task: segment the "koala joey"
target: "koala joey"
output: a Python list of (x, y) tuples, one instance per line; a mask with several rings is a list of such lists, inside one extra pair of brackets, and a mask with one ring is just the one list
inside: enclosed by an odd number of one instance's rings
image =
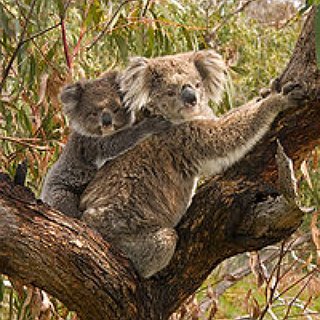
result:
[(151, 118), (134, 125), (134, 112), (122, 106), (119, 88), (116, 80), (118, 72), (108, 72), (98, 79), (81, 81), (65, 86), (60, 95), (63, 106), (64, 113), (68, 117), (72, 131), (67, 143), (57, 161), (50, 169), (44, 181), (41, 196), (43, 201), (67, 215), (78, 218), (82, 215), (79, 209), (79, 201), (81, 193), (103, 163), (123, 153), (150, 135), (168, 129), (169, 122), (156, 118)]

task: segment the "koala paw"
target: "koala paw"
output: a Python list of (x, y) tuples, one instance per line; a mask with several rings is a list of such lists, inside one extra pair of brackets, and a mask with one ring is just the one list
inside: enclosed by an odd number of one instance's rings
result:
[(307, 100), (308, 97), (306, 88), (304, 84), (296, 82), (288, 82), (283, 86), (282, 91), (283, 95), (287, 96), (289, 103), (294, 106), (300, 106), (304, 104)]
[(280, 93), (281, 91), (281, 86), (280, 79), (278, 78), (274, 78), (276, 79), (272, 79), (270, 83), (270, 86), (266, 88), (262, 88), (259, 92), (259, 97), (258, 101), (267, 97), (271, 94), (274, 93)]
[(143, 125), (145, 130), (148, 132), (155, 134), (155, 133), (159, 133), (167, 131), (173, 125), (169, 121), (159, 116), (156, 117), (148, 118), (144, 120), (143, 119), (142, 125)]
[(270, 85), (271, 91), (274, 92), (280, 93), (282, 88), (281, 87), (281, 83), (280, 78), (277, 77), (277, 78), (271, 80)]

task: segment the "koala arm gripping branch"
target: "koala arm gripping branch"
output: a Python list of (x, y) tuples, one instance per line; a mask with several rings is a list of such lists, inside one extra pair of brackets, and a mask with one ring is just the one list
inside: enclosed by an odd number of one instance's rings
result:
[(127, 127), (114, 133), (113, 135), (100, 138), (99, 141), (99, 158), (104, 162), (120, 155), (131, 149), (144, 140), (149, 137), (153, 134), (155, 134), (167, 131), (171, 126), (170, 122), (160, 117), (156, 117), (152, 118), (148, 118), (131, 127)]
[(198, 158), (200, 165), (200, 172), (207, 176), (219, 173), (226, 169), (245, 156), (265, 134), (269, 129), (276, 116), (282, 111), (299, 105), (304, 101), (306, 96), (304, 91), (301, 86), (289, 83), (283, 90), (283, 93), (272, 93), (266, 98), (259, 101), (250, 103), (225, 115), (215, 122), (203, 121), (200, 127), (198, 124), (195, 129), (197, 133), (197, 142), (195, 146), (199, 155), (202, 156)]

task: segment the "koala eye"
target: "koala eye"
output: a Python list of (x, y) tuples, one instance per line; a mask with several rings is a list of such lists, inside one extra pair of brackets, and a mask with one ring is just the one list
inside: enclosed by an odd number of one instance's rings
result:
[(171, 97), (176, 95), (175, 91), (173, 90), (168, 90), (167, 93), (168, 96), (172, 96)]
[(195, 85), (195, 88), (200, 88), (201, 86), (201, 82), (197, 82)]
[(91, 117), (95, 117), (99, 116), (98, 112), (92, 112), (88, 114), (88, 118), (90, 115)]

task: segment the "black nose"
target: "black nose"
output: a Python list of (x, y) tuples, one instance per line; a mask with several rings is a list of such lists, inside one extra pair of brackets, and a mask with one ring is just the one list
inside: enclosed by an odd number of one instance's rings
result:
[(189, 104), (195, 105), (197, 101), (196, 94), (193, 88), (189, 86), (184, 86), (182, 89), (181, 93), (181, 97), (184, 103), (188, 103)]
[(105, 112), (103, 113), (102, 114), (102, 125), (105, 126), (110, 126), (112, 123), (112, 117), (109, 113)]

